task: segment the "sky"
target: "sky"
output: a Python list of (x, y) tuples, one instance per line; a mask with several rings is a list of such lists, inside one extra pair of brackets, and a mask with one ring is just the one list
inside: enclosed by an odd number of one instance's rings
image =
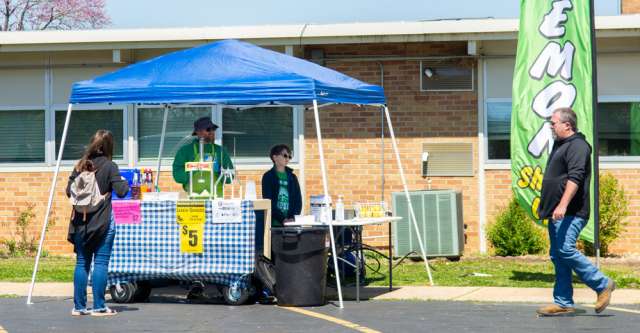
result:
[[(200, 27), (250, 25), (297, 24), (309, 23), (313, 24), (397, 21), (415, 21), (460, 18), (518, 18), (520, 0), (323, 0), (319, 1), (297, 0), (185, 0), (176, 1), (156, 0), (106, 0), (106, 10), (112, 21), (110, 28), (120, 29), (133, 28)], [(595, 0), (596, 15), (617, 15), (619, 11), (619, 0)]]

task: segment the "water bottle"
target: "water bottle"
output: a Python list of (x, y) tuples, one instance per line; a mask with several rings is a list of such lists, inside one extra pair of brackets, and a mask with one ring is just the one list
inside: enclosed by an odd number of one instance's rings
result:
[(139, 173), (136, 169), (133, 174), (133, 178), (131, 188), (131, 199), (134, 200), (140, 200), (140, 190)]
[(338, 199), (335, 205), (335, 220), (338, 221), (344, 221), (344, 207), (343, 196), (341, 195), (339, 195)]

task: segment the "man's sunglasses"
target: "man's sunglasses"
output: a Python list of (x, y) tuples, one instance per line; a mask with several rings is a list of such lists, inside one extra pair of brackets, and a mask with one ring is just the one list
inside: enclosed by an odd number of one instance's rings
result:
[(556, 126), (555, 125), (564, 123), (566, 122), (561, 121), (555, 122), (550, 120), (546, 121), (552, 126)]
[(207, 128), (206, 131), (209, 132), (214, 132), (215, 130), (215, 128), (211, 127), (209, 128)]
[(293, 157), (293, 156), (286, 153), (282, 153), (284, 154), (281, 154), (281, 156), (287, 159), (292, 159)]

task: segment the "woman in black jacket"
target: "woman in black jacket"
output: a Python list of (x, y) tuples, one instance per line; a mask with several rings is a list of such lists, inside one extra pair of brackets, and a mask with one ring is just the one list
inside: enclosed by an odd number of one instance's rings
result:
[[(115, 234), (115, 228), (112, 215), (111, 193), (113, 189), (119, 197), (124, 197), (129, 189), (127, 181), (121, 177), (118, 166), (112, 161), (113, 149), (113, 136), (111, 132), (106, 130), (98, 130), (92, 137), (89, 145), (81, 158), (76, 165), (69, 179), (66, 191), (67, 196), (71, 198), (71, 186), (76, 178), (84, 171), (94, 172), (100, 193), (106, 197), (99, 205), (96, 211), (89, 213), (80, 213), (74, 211), (69, 225), (68, 240), (74, 244), (74, 251), (77, 256), (74, 278), (74, 308), (71, 312), (73, 316), (90, 314), (97, 316), (114, 315), (115, 311), (105, 306), (105, 292), (107, 280), (107, 270)], [(87, 298), (86, 290), (88, 275), (93, 261), (94, 266), (92, 276), (92, 284), (94, 308), (91, 312), (86, 308)]]
[(270, 157), (273, 163), (273, 168), (266, 172), (262, 178), (262, 194), (263, 198), (271, 200), (271, 208), (272, 226), (275, 227), (283, 226), (283, 222), (293, 221), (294, 216), (300, 214), (302, 203), (300, 188), (297, 177), (293, 174), (293, 170), (286, 166), (292, 157), (290, 148), (286, 144), (281, 144), (273, 147), (270, 152)]

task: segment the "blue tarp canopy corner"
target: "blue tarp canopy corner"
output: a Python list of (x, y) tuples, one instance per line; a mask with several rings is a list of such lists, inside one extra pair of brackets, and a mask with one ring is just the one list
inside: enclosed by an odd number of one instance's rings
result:
[(366, 83), (308, 61), (237, 40), (223, 40), (196, 47), (166, 54), (155, 58), (130, 65), (117, 71), (99, 76), (94, 79), (73, 83), (70, 99), (70, 104), (87, 103), (195, 104), (257, 105), (266, 103), (301, 104), (310, 104), (314, 99), (319, 103), (336, 103), (378, 105), (386, 103), (383, 88)]

